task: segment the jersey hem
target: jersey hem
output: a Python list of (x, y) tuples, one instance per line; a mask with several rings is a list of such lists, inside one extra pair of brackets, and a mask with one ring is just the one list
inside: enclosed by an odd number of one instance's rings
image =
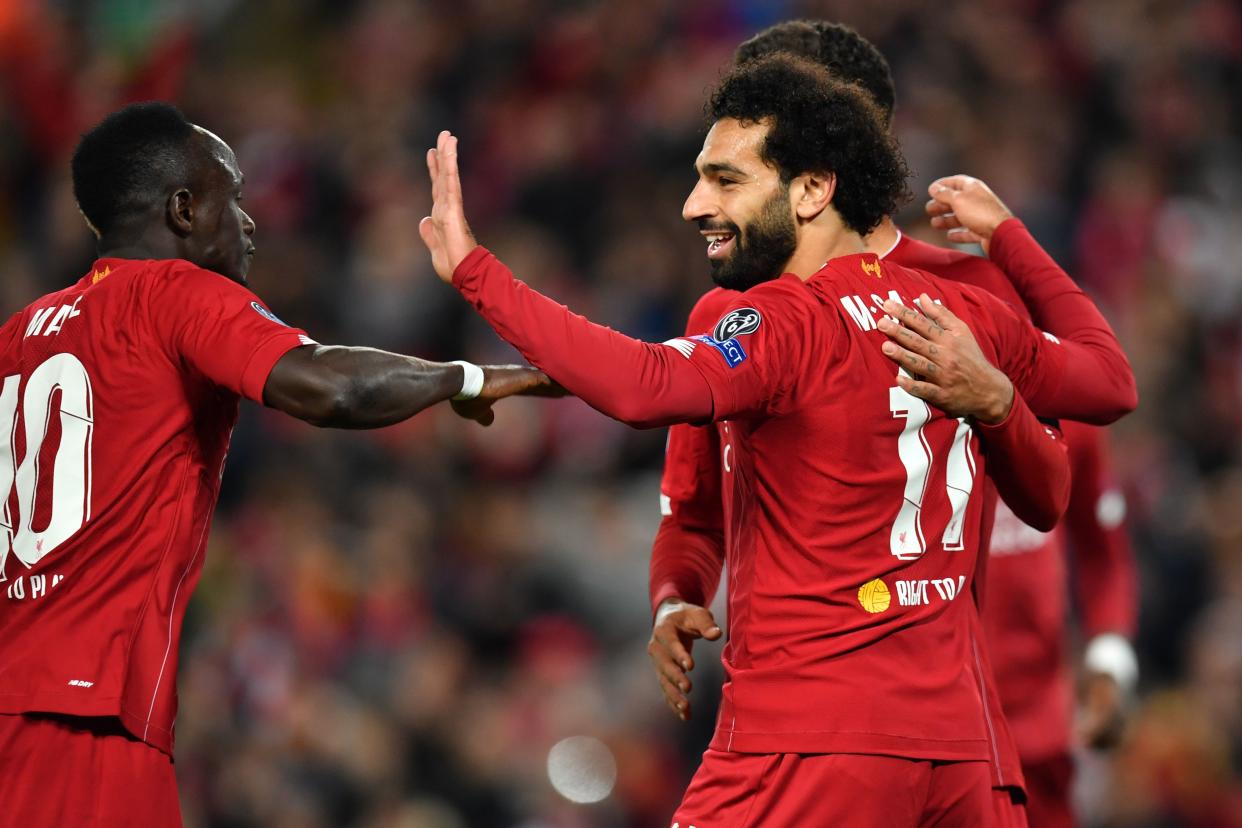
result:
[(860, 732), (838, 731), (744, 732), (717, 727), (709, 748), (719, 751), (737, 753), (788, 753), (813, 754), (844, 753), (891, 756), (919, 760), (991, 762), (986, 739), (954, 740), (942, 740)]
[(56, 714), (83, 717), (109, 717), (118, 719), (129, 733), (136, 739), (150, 745), (171, 757), (173, 744), (172, 732), (152, 723), (147, 739), (141, 735), (146, 724), (144, 718), (128, 711), (124, 706), (119, 695), (87, 700), (76, 694), (64, 694), (40, 692), (37, 697), (30, 694), (0, 694), (0, 715), (46, 714)]

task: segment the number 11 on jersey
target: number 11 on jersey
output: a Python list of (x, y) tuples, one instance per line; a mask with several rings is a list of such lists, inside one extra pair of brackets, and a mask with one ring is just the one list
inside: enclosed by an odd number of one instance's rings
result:
[[(902, 418), (906, 421), (898, 440), (898, 456), (906, 472), (903, 502), (890, 532), (890, 552), (900, 560), (914, 560), (926, 553), (926, 543), (922, 521), (922, 511), (933, 455), (924, 433), (924, 427), (932, 417), (929, 404), (895, 385), (890, 390), (890, 410), (895, 418)], [(963, 549), (964, 520), (976, 470), (970, 451), (971, 427), (964, 418), (958, 418), (958, 424), (949, 453), (946, 470), (946, 493), (952, 508), (952, 514), (942, 534), (942, 547), (949, 552)]]

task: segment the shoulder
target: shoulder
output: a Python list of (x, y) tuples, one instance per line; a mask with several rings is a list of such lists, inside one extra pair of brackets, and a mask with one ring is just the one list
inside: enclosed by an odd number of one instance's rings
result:
[(186, 260), (178, 259), (151, 259), (147, 260), (130, 260), (119, 266), (114, 266), (99, 283), (100, 287), (110, 294), (116, 286), (123, 284), (128, 285), (128, 291), (137, 291), (159, 301), (162, 293), (189, 294), (185, 296), (179, 295), (177, 301), (183, 301), (199, 291), (217, 288), (217, 282), (229, 283), (226, 278), (203, 269)]
[(1020, 297), (1002, 269), (990, 259), (957, 250), (943, 248), (903, 235), (901, 242), (886, 260), (894, 263), (927, 271), (943, 279), (970, 285), (988, 292), (1017, 309), (1023, 307)]
[(945, 248), (919, 240), (903, 233), (902, 238), (893, 250), (885, 257), (885, 261), (934, 272), (939, 268), (968, 266), (971, 259), (979, 260), (979, 257), (954, 249)]
[(242, 286), (222, 275), (181, 259), (149, 261), (149, 272), (155, 277), (186, 286), (203, 286), (207, 288), (226, 291), (245, 290)]
[(783, 319), (808, 313), (816, 302), (803, 282), (795, 276), (787, 275), (753, 287), (743, 292), (718, 288), (708, 292), (699, 300), (691, 314), (690, 325), (693, 332), (710, 332), (715, 339), (723, 340), (757, 330), (764, 319), (775, 317)]
[(0, 325), (0, 353), (9, 353), (12, 348), (12, 344), (19, 338), (23, 325), (23, 321), (27, 314), (27, 309), (14, 314), (2, 325)]
[(776, 279), (763, 283), (735, 296), (734, 301), (728, 306), (726, 313), (730, 315), (749, 310), (761, 316), (784, 318), (800, 318), (813, 315), (819, 304), (819, 300), (803, 280), (789, 273)]
[(704, 294), (696, 303), (689, 314), (688, 325), (688, 330), (695, 332), (709, 329), (729, 310), (735, 300), (744, 294), (738, 291), (717, 287)]

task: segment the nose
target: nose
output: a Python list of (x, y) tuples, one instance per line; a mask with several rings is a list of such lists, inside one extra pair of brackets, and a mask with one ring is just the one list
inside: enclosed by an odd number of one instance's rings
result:
[(248, 236), (253, 236), (256, 229), (256, 225), (253, 219), (249, 215), (243, 211), (243, 215), (242, 228), (244, 233)]
[(683, 206), (682, 216), (684, 220), (691, 222), (716, 215), (718, 211), (716, 206), (710, 196), (710, 191), (705, 181), (700, 179), (690, 193)]

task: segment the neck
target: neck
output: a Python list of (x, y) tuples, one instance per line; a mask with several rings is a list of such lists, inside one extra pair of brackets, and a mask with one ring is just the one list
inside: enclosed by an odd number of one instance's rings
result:
[(99, 238), (98, 247), (98, 258), (140, 259), (161, 259), (184, 258), (186, 254), (177, 238), (167, 233), (148, 233), (140, 234), (118, 233)]
[(786, 267), (785, 272), (792, 273), (805, 281), (822, 269), (828, 260), (842, 256), (868, 252), (868, 248), (862, 236), (835, 220), (831, 225), (808, 230)]
[(901, 236), (900, 231), (891, 217), (885, 217), (875, 229), (865, 237), (866, 250), (881, 257), (888, 255), (897, 244)]

